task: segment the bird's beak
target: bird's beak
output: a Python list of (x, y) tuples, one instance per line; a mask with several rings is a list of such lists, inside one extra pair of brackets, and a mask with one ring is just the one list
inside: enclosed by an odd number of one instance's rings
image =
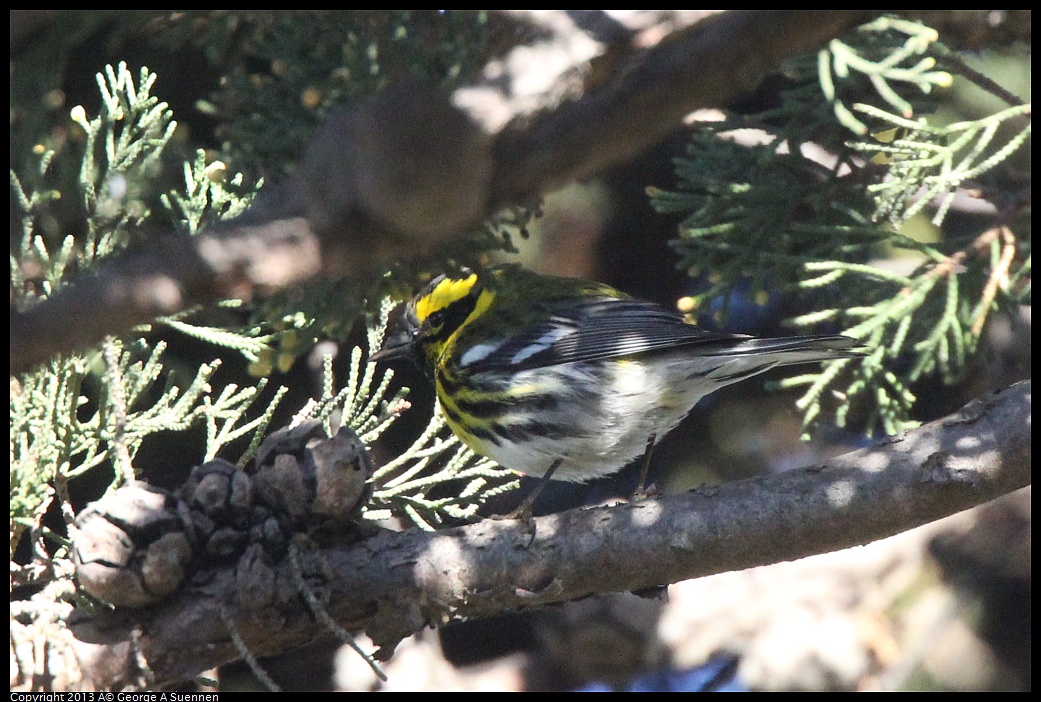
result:
[(369, 362), (390, 361), (405, 359), (415, 360), (415, 353), (416, 349), (414, 336), (404, 324), (391, 330), (386, 337), (380, 350), (370, 356)]

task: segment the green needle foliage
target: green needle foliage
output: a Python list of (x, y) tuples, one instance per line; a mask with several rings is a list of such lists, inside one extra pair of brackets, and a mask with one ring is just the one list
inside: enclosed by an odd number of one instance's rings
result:
[[(892, 433), (915, 425), (910, 418), (915, 399), (909, 385), (932, 375), (949, 384), (963, 378), (979, 348), (986, 321), (993, 311), (1029, 303), (1029, 233), (1016, 232), (1017, 214), (1029, 200), (1029, 186), (1017, 185), (1014, 156), (1030, 141), (1030, 108), (973, 70), (939, 43), (935, 30), (899, 19), (883, 18), (832, 42), (815, 57), (793, 61), (786, 73), (790, 83), (777, 108), (746, 116), (730, 115), (697, 129), (684, 156), (676, 159), (676, 191), (648, 188), (655, 209), (685, 215), (673, 245), (691, 276), (712, 272), (704, 289), (684, 303), (693, 313), (716, 305), (724, 319), (738, 290), (758, 301), (775, 289), (812, 298), (816, 310), (788, 321), (793, 327), (808, 328), (824, 323), (864, 342), (869, 356), (862, 362), (837, 361), (816, 372), (787, 379), (781, 385), (807, 387), (800, 401), (806, 429), (820, 416), (822, 400), (830, 393), (841, 400), (836, 420), (843, 426), (852, 407), (863, 406), (870, 428)], [(934, 89), (950, 87), (953, 77), (940, 64), (968, 77), (983, 89), (1015, 104), (976, 119), (943, 125), (928, 117), (935, 109)], [(967, 234), (964, 226), (943, 228), (957, 197), (992, 202), (999, 211)], [(938, 243), (910, 236), (906, 225), (927, 209), (940, 236)], [(918, 264), (901, 269), (890, 262), (896, 252)]]
[[(941, 226), (954, 200), (958, 188), (976, 181), (1000, 165), (1027, 142), (1031, 132), (1030, 105), (1020, 104), (982, 118), (943, 126), (931, 126), (924, 118), (913, 121), (866, 104), (856, 104), (853, 109), (907, 132), (906, 136), (886, 144), (870, 143), (852, 143), (851, 147), (862, 153), (882, 155), (881, 162), (888, 164), (888, 177), (881, 182), (871, 184), (867, 190), (877, 197), (876, 218), (885, 217), (898, 226), (929, 206), (936, 210), (931, 223)], [(994, 143), (999, 130), (1008, 125), (1015, 133), (1001, 143)]]
[[(47, 553), (39, 540), (45, 533), (41, 520), (56, 496), (69, 522), (74, 517), (66, 489), (68, 482), (104, 465), (113, 470), (112, 488), (138, 475), (133, 460), (145, 439), (160, 432), (183, 432), (198, 425), (206, 428), (206, 442), (197, 459), (210, 459), (236, 439), (250, 436), (255, 447), (283, 391), (258, 410), (257, 404), (266, 382), (244, 388), (231, 384), (216, 389), (212, 383), (220, 359), (202, 364), (184, 379), (164, 367), (165, 343), (150, 344), (143, 336), (107, 338), (99, 349), (53, 359), (46, 365), (11, 380), (11, 555), (28, 531), (39, 554)], [(51, 185), (51, 152), (41, 151), (38, 170), (27, 179), (11, 173), (12, 192), (21, 214), (21, 241), (11, 263), (13, 304), (24, 310), (60, 288), (71, 273), (88, 269), (126, 248), (153, 215), (150, 188), (175, 125), (169, 108), (149, 93), (157, 77), (144, 68), (136, 81), (124, 63), (97, 75), (103, 104), (97, 117), (88, 118), (83, 107), (74, 107), (70, 117), (86, 132), (77, 193), (86, 214), (82, 235), (67, 235), (51, 245), (40, 229), (64, 194)], [(182, 213), (181, 227), (189, 234), (205, 222), (240, 211), (249, 200), (226, 192), (213, 167), (203, 167), (201, 155), (195, 164), (186, 164), (186, 192), (163, 199)], [(206, 338), (229, 346), (253, 344), (249, 337), (215, 329)], [(65, 544), (59, 540), (58, 557), (65, 555)]]
[[(247, 164), (257, 173), (282, 176), (289, 174), (318, 126), (334, 112), (370, 96), (391, 84), (417, 80), (449, 89), (472, 78), (506, 35), (484, 11), (395, 10), (290, 12), (257, 10), (239, 11), (183, 11), (163, 23), (163, 42), (199, 46), (222, 74), (221, 86), (196, 106), (217, 120), (222, 152), (235, 162)], [(439, 261), (396, 265), (389, 277), (372, 279), (326, 277), (309, 285), (273, 295), (249, 311), (249, 328), (258, 327), (275, 336), (260, 344), (238, 348), (251, 363), (251, 373), (258, 378), (289, 367), (319, 340), (345, 341), (366, 309), (366, 300), (379, 299), (383, 294), (412, 284), (418, 277), (438, 272)], [(502, 222), (476, 227), (467, 240), (445, 254), (472, 265), (483, 252), (510, 250), (509, 236), (518, 213), (512, 210), (501, 217)], [(242, 329), (243, 334), (259, 339), (261, 334)]]
[[(267, 379), (245, 386), (218, 378), (219, 357), (191, 368), (168, 358), (166, 343), (149, 341), (154, 324), (246, 357), (253, 376), (266, 376), (276, 367), (284, 371), (329, 326), (320, 320), (332, 318), (342, 331), (353, 325), (356, 312), (343, 313), (342, 281), (330, 281), (250, 311), (239, 301), (225, 301), (212, 310), (192, 309), (141, 327), (124, 338), (107, 337), (98, 348), (52, 359), (48, 364), (11, 379), (11, 467), (10, 546), (13, 584), (32, 588), (35, 596), (11, 604), (18, 631), (12, 640), (25, 641), (30, 632), (48, 628), (47, 640), (58, 640), (73, 603), (89, 606), (76, 591), (67, 535), (77, 517), (68, 486), (91, 473), (110, 474), (109, 491), (140, 475), (139, 452), (150, 436), (202, 429), (205, 439), (189, 460), (199, 463), (221, 456), (244, 466), (256, 451), (287, 388), (266, 393)], [(156, 183), (171, 164), (163, 156), (177, 125), (167, 104), (150, 94), (157, 77), (144, 68), (136, 78), (123, 63), (97, 74), (102, 109), (91, 118), (83, 107), (72, 108), (71, 121), (84, 131), (77, 177), (51, 172), (52, 164), (69, 162), (40, 146), (34, 170), (9, 175), (21, 233), (11, 256), (12, 303), (24, 310), (56, 292), (73, 274), (82, 275), (153, 231), (174, 229), (186, 238), (246, 209), (259, 188), (199, 150), (192, 161), (183, 163), (184, 189), (163, 193)], [(409, 451), (380, 469), (367, 519), (397, 517), (431, 530), (451, 519), (472, 518), (487, 496), (516, 486), (511, 474), (461, 448), (437, 417)], [(333, 394), (331, 363), (326, 366), (326, 394), (308, 413), (349, 426), (367, 443), (373, 442), (407, 407), (403, 391), (389, 392), (392, 373), (376, 378), (376, 367), (362, 363), (362, 351), (355, 348), (346, 388)], [(492, 249), (508, 246), (507, 231), (527, 216), (519, 210), (476, 233)], [(54, 211), (64, 198), (78, 200), (84, 214), (81, 230), (61, 234)], [(385, 301), (369, 334), (369, 350), (378, 348), (391, 305)], [(61, 513), (66, 529), (54, 530), (44, 524), (50, 511)]]
[[(479, 507), (490, 497), (517, 487), (516, 474), (500, 467), (491, 460), (477, 456), (451, 433), (440, 413), (436, 411), (429, 424), (405, 451), (377, 468), (372, 479), (375, 490), (363, 516), (368, 519), (381, 520), (393, 517), (427, 530), (434, 530), (450, 520), (469, 520), (474, 518)], [(325, 422), (331, 435), (333, 422), (351, 428), (365, 445), (372, 445), (409, 406), (406, 387), (390, 393), (394, 371), (389, 369), (377, 376), (377, 366), (363, 361), (363, 349), (355, 347), (352, 352), (347, 381), (343, 388), (335, 393), (331, 357), (326, 356), (323, 375), (323, 396), (299, 418), (315, 418)], [(389, 316), (397, 303), (386, 297), (367, 324), (367, 356), (381, 347)]]

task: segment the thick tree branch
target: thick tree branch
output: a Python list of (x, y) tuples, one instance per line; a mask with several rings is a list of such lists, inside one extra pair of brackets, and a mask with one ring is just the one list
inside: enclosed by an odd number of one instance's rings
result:
[[(808, 556), (870, 542), (983, 503), (1030, 483), (1031, 383), (1027, 381), (969, 405), (953, 415), (812, 468), (614, 507), (575, 510), (537, 519), (534, 539), (518, 522), (490, 521), (440, 532), (382, 532), (364, 542), (320, 551), (323, 576), (310, 582), (335, 619), (350, 630), (363, 630), (386, 649), (420, 628), (568, 600), (596, 593), (641, 589), (720, 572)], [(76, 652), (86, 678), (103, 687), (122, 686), (138, 678), (135, 660), (147, 661), (156, 685), (181, 680), (236, 657), (221, 610), (228, 615), (256, 655), (263, 655), (306, 643), (322, 635), (292, 586), (289, 564), (277, 565), (278, 597), (266, 608), (243, 604), (243, 565), (212, 572), (158, 610), (124, 610), (72, 624)]]
[(806, 11), (730, 11), (703, 19), (695, 25), (680, 28), (648, 49), (625, 61), (599, 89), (588, 92), (582, 100), (571, 102), (517, 132), (508, 128), (496, 144), (496, 174), (492, 184), (493, 202), (522, 202), (550, 188), (589, 176), (613, 164), (627, 160), (672, 132), (685, 115), (700, 107), (719, 106), (754, 89), (762, 77), (785, 58), (811, 50), (854, 25), (871, 19), (876, 14), (869, 11), (828, 12)]
[[(505, 204), (522, 204), (548, 190), (628, 159), (663, 137), (693, 109), (723, 104), (751, 89), (763, 75), (787, 57), (810, 50), (880, 11), (733, 11), (712, 15), (653, 12), (619, 21), (606, 16), (555, 13), (532, 16), (550, 36), (537, 45), (519, 47), (487, 69), (480, 80), (447, 96), (413, 85), (397, 86), (366, 104), (333, 118), (319, 132), (293, 181), (265, 191), (248, 213), (191, 239), (151, 239), (145, 249), (118, 259), (28, 310), (11, 310), (11, 372), (22, 372), (58, 353), (74, 351), (165, 314), (230, 297), (245, 298), (307, 281), (324, 272), (370, 275), (392, 261), (429, 254)], [(525, 55), (535, 50), (554, 57), (555, 72), (534, 92), (523, 90), (548, 63)]]

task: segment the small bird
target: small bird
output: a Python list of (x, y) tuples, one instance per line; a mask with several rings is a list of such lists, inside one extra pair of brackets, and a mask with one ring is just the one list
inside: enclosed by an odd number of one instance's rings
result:
[(708, 331), (688, 323), (679, 314), (594, 281), (538, 275), (515, 265), (500, 265), (478, 273), (436, 277), (409, 304), (371, 361), (411, 358), (432, 378), (446, 422), (459, 439), (477, 453), (521, 474), (580, 483), (615, 473), (643, 454), (681, 421), (701, 398), (720, 388), (779, 366), (850, 359), (860, 356), (856, 339), (835, 334), (764, 338)]

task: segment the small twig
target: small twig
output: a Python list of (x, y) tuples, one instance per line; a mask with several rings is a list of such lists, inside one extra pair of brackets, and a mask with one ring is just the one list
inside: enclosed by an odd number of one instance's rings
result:
[(227, 607), (223, 604), (220, 608), (220, 615), (236, 648), (254, 675), (270, 692), (281, 692), (282, 688), (271, 678), (263, 668), (242, 637)]
[[(993, 228), (984, 232), (979, 236), (967, 247), (952, 254), (924, 274), (936, 277), (944, 277), (957, 272), (958, 267), (971, 255), (978, 255), (984, 252), (999, 233), (999, 228)], [(909, 294), (911, 290), (905, 287), (901, 294)]]
[(312, 614), (344, 643), (354, 650), (369, 666), (381, 681), (387, 682), (388, 678), (372, 657), (361, 649), (349, 632), (335, 622), (326, 609), (318, 599), (307, 584), (299, 560), (300, 555), (298, 541), (294, 540), (289, 546), (289, 554), (292, 566), (291, 570), (298, 591), (304, 598)]
[(1023, 106), (1026, 102), (967, 64), (957, 56), (945, 54), (938, 58), (938, 63), (951, 72), (960, 75), (984, 90), (992, 94), (1013, 106)]
[(981, 296), (981, 307), (977, 317), (974, 321), (971, 328), (973, 336), (978, 337), (981, 333), (995, 295), (999, 286), (1003, 288), (1007, 287), (1009, 270), (1016, 253), (1016, 243), (1014, 235), (1008, 227), (1003, 225), (992, 230), (1000, 233), (1003, 243), (1000, 259), (992, 271)]
[(126, 441), (127, 411), (123, 380), (119, 365), (119, 348), (113, 336), (106, 336), (102, 342), (103, 354), (106, 365), (106, 373), (108, 377), (110, 397), (114, 419), (112, 444), (116, 459), (117, 468), (121, 474), (121, 482), (136, 477), (134, 471)]
[(154, 673), (143, 652), (141, 644), (142, 632), (140, 628), (135, 628), (131, 633), (131, 643), (134, 662), (139, 675), (136, 682), (140, 689), (146, 689), (155, 679)]
[(53, 482), (55, 493), (63, 519), (71, 534), (75, 528), (75, 521), (76, 515), (72, 506), (72, 502), (68, 488), (68, 480), (61, 467), (55, 471)]
[[(988, 249), (994, 240), (1000, 236), (1003, 242), (1001, 257), (991, 273), (981, 295), (980, 309), (971, 327), (973, 337), (979, 337), (988, 315), (991, 304), (999, 287), (1007, 286), (1009, 270), (1016, 253), (1016, 240), (1011, 230), (1004, 224), (987, 230), (981, 234), (967, 247), (951, 255), (927, 272), (926, 276), (945, 277), (956, 273), (959, 266), (971, 255), (980, 255)], [(903, 295), (911, 292), (909, 288), (904, 288)]]

